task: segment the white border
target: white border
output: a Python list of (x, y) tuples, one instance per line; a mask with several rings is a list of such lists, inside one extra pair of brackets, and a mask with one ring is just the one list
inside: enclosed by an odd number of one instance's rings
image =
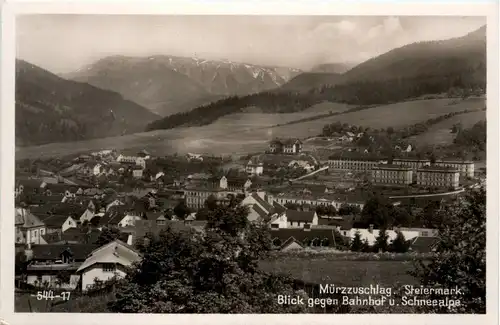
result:
[[(499, 117), (498, 82), (498, 1), (484, 2), (410, 3), (335, 1), (326, 2), (256, 1), (180, 1), (139, 1), (126, 3), (86, 1), (87, 3), (72, 1), (61, 2), (21, 1), (4, 3), (2, 10), (1, 67), (1, 89), (0, 132), (1, 148), (0, 153), (1, 209), (0, 220), (1, 242), (0, 286), (1, 290), (0, 317), (10, 324), (64, 324), (83, 325), (109, 323), (132, 324), (142, 323), (155, 324), (174, 324), (183, 322), (204, 324), (211, 323), (246, 324), (298, 324), (307, 323), (322, 324), (341, 323), (398, 324), (402, 323), (425, 324), (489, 324), (498, 322), (498, 196), (499, 175), (498, 170)], [(14, 255), (14, 199), (13, 195), (14, 183), (14, 104), (15, 43), (14, 31), (15, 15), (30, 13), (129, 14), (206, 14), (276, 15), (378, 15), (487, 16), (488, 57), (487, 92), (488, 141), (487, 146), (487, 190), (488, 200), (487, 213), (489, 217), (487, 231), (487, 315), (310, 315), (164, 315), (86, 314), (44, 314), (14, 313), (14, 264), (10, 262)]]

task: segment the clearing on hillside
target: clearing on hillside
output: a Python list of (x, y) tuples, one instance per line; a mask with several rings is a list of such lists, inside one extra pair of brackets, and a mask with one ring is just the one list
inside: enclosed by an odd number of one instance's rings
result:
[(473, 126), (477, 122), (486, 120), (486, 111), (480, 111), (478, 112), (474, 112), (463, 114), (457, 115), (449, 119), (443, 121), (430, 127), (428, 131), (424, 133), (417, 136), (412, 137), (409, 139), (418, 143), (424, 144), (447, 145), (452, 144), (457, 134), (451, 132), (451, 128), (456, 124), (461, 123), (464, 128), (469, 128)]

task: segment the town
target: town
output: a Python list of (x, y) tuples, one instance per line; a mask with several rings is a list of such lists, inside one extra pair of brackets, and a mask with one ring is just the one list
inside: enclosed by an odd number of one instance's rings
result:
[[(479, 187), (485, 178), (472, 161), (374, 157), (369, 155), (341, 152), (322, 161), (304, 150), (301, 139), (272, 139), (266, 152), (233, 159), (229, 157), (214, 157), (192, 153), (185, 156), (155, 157), (145, 150), (134, 153), (105, 150), (66, 158), (17, 162), (15, 196), (16, 204), (16, 283), (19, 288), (46, 288), (84, 291), (117, 275), (125, 275), (125, 269), (141, 258), (134, 247), (149, 232), (157, 233), (168, 227), (187, 227), (203, 233), (208, 211), (234, 203), (248, 207), (248, 221), (264, 222), (268, 227), (274, 250), (278, 252), (313, 250), (360, 250), (371, 251), (382, 231), (386, 233), (389, 244), (401, 236), (407, 244), (403, 250), (424, 253), (432, 252), (437, 240), (437, 224), (433, 223), (433, 214), (448, 201), (453, 200), (468, 188)], [(381, 200), (390, 203), (393, 220), (389, 222), (373, 219), (379, 212), (374, 209), (385, 204)]]

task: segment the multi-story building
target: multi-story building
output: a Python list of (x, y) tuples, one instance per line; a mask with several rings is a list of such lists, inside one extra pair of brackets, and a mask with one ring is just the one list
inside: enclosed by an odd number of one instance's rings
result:
[(413, 180), (413, 171), (411, 167), (406, 166), (402, 165), (386, 164), (379, 164), (381, 165), (374, 166), (372, 170), (372, 182), (374, 185), (391, 186), (407, 186), (411, 184)]
[(399, 165), (403, 165), (411, 167), (415, 171), (420, 168), (426, 166), (449, 167), (457, 169), (462, 177), (474, 177), (474, 161), (458, 160), (437, 160), (433, 163), (427, 159), (394, 159), (393, 164)]
[(427, 166), (417, 169), (417, 185), (427, 187), (436, 187), (457, 189), (459, 186), (459, 182), (460, 174), (459, 170), (451, 167), (431, 166)]
[(366, 157), (360, 158), (337, 156), (331, 156), (328, 162), (329, 167), (336, 170), (362, 171), (369, 171), (374, 167), (378, 165), (387, 163), (387, 159), (382, 158), (378, 157)]
[(237, 196), (235, 195), (245, 193), (250, 187), (252, 183), (247, 179), (244, 181), (239, 179), (229, 180), (223, 175), (218, 181), (211, 181), (210, 179), (193, 184), (188, 185), (185, 190), (185, 200), (186, 204), (189, 208), (196, 209), (202, 208), (209, 197), (212, 196), (219, 202), (227, 201), (229, 196), (230, 195)]
[(363, 210), (365, 200), (358, 198), (352, 197), (348, 195), (324, 194), (312, 194), (290, 193), (281, 193), (277, 195), (268, 195), (270, 201), (274, 201), (280, 204), (280, 205), (284, 205), (289, 203), (302, 205), (307, 204), (313, 206), (332, 206), (338, 209), (344, 205), (356, 206)]

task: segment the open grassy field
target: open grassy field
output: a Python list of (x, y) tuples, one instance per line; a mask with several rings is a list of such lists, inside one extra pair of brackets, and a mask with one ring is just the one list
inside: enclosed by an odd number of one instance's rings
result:
[(443, 121), (430, 127), (428, 131), (424, 133), (414, 137), (410, 138), (418, 143), (426, 144), (445, 145), (452, 144), (456, 134), (451, 133), (451, 129), (454, 124), (461, 123), (464, 128), (469, 128), (479, 121), (486, 120), (486, 111), (480, 111), (464, 114), (460, 114), (453, 117), (449, 119)]
[(337, 110), (344, 110), (349, 107), (343, 104), (325, 103), (319, 104), (301, 113), (279, 114), (263, 114), (259, 113), (237, 114), (225, 117), (210, 125), (196, 127), (154, 131), (123, 136), (68, 143), (56, 143), (32, 147), (16, 148), (16, 159), (61, 156), (82, 152), (113, 148), (118, 150), (129, 149), (137, 150), (146, 149), (154, 155), (163, 155), (175, 153), (183, 154), (188, 152), (204, 154), (227, 155), (233, 154), (237, 155), (267, 150), (268, 142), (275, 137), (295, 137), (304, 138), (318, 135), (325, 124), (332, 123), (336, 121), (375, 128), (383, 128), (404, 126), (424, 121), (430, 118), (465, 109), (483, 108), (486, 100), (473, 98), (462, 101), (454, 99), (436, 99), (405, 102), (375, 107), (363, 110), (300, 123), (273, 127), (272, 125), (281, 124), (302, 118)]
[(407, 273), (414, 268), (411, 261), (366, 261), (344, 260), (330, 260), (327, 258), (315, 257), (307, 258), (289, 258), (261, 261), (261, 267), (263, 270), (286, 274), (290, 275), (294, 278), (309, 282), (321, 284), (332, 283), (338, 286), (358, 286), (376, 284), (389, 287), (401, 284), (417, 284), (418, 280)]

